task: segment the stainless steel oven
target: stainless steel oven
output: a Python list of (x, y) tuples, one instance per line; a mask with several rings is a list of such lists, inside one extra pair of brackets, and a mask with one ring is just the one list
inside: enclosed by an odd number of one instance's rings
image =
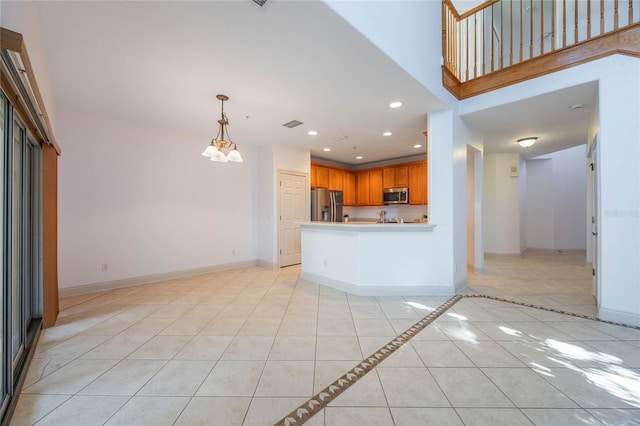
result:
[(408, 192), (409, 194), (409, 189), (405, 187), (401, 188), (389, 188), (383, 189), (383, 201), (385, 205), (400, 204), (409, 204)]

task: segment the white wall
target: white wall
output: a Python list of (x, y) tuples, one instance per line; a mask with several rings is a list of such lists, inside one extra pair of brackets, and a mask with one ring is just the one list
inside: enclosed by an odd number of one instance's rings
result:
[(330, 1), (324, 0), (329, 6), (431, 92), (445, 105), (455, 109), (457, 101), (442, 85), (441, 61), (442, 53), (441, 16), (441, 1)]
[(284, 145), (273, 144), (260, 147), (258, 181), (257, 185), (259, 190), (257, 210), (258, 218), (258, 234), (259, 238), (258, 259), (259, 263), (268, 268), (276, 268), (278, 264), (278, 221), (276, 220), (278, 213), (277, 199), (278, 195), (278, 171), (291, 171), (309, 174), (310, 168), (310, 150)]
[[(196, 135), (67, 110), (58, 110), (58, 138), (64, 145), (64, 154), (59, 161), (59, 283), (62, 288), (199, 268), (255, 261), (257, 256), (255, 237), (255, 184), (256, 150), (243, 146), (244, 163), (213, 163), (200, 155), (209, 140), (207, 135)], [(100, 271), (103, 263), (108, 264), (108, 271)]]
[(520, 185), (518, 176), (511, 177), (511, 168), (516, 167), (519, 171), (520, 158), (519, 154), (489, 154), (484, 156), (483, 193), (484, 197), (483, 208), (483, 221), (484, 251), (488, 253), (507, 254), (517, 254), (521, 253), (520, 232)]
[(527, 161), (529, 172), (527, 178), (527, 185), (528, 193), (526, 199), (527, 225), (527, 232), (530, 236), (528, 247), (535, 248), (559, 250), (574, 249), (586, 250), (586, 238), (585, 227), (587, 203), (586, 199), (587, 185), (585, 165), (586, 153), (586, 144), (546, 155)]
[(527, 221), (526, 225), (528, 237), (528, 246), (532, 248), (547, 249), (551, 250), (555, 248), (554, 239), (554, 232), (556, 228), (555, 221), (554, 195), (553, 188), (554, 183), (553, 172), (553, 165), (551, 159), (538, 159), (527, 161), (527, 199), (525, 204), (527, 211)]
[(585, 163), (586, 155), (586, 144), (557, 152), (550, 155), (553, 165), (554, 187), (553, 185), (555, 216), (555, 237), (554, 241), (555, 249), (586, 249), (586, 236), (585, 232), (586, 212), (586, 192), (587, 188)]
[(385, 210), (387, 219), (398, 218), (402, 218), (406, 222), (411, 222), (415, 220), (419, 220), (424, 214), (427, 214), (427, 205), (385, 205), (383, 206), (379, 206), (357, 207), (347, 206), (343, 208), (343, 214), (349, 214), (351, 218), (367, 219), (378, 220), (378, 212), (381, 210)]

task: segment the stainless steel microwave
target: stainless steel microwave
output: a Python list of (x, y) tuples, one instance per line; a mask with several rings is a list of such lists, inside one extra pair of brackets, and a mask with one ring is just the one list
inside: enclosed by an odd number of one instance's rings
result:
[(408, 198), (409, 189), (405, 187), (403, 188), (389, 188), (383, 189), (383, 201), (385, 205), (398, 204), (409, 204), (409, 196)]

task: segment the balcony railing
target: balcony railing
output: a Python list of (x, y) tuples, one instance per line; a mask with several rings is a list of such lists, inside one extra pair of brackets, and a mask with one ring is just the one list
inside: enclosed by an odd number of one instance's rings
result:
[(462, 14), (458, 13), (450, 0), (443, 0), (442, 15), (444, 68), (462, 84), (498, 71), (616, 32), (640, 22), (640, 0), (490, 0)]

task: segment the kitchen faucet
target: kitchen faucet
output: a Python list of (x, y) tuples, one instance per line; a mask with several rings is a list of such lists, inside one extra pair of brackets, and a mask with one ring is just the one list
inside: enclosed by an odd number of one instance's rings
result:
[(385, 223), (385, 216), (387, 212), (385, 210), (381, 210), (378, 212), (379, 218), (378, 223)]

